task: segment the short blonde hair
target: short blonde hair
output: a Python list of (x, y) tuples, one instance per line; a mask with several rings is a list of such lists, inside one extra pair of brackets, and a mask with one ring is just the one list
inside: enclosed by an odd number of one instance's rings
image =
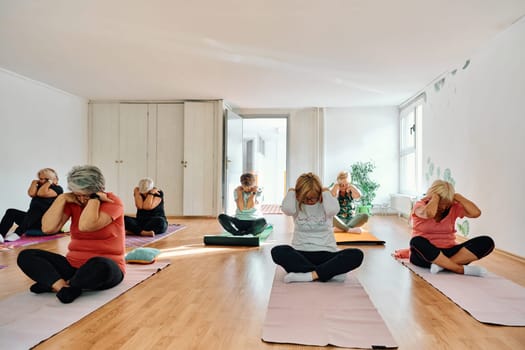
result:
[(139, 192), (142, 194), (148, 193), (150, 191), (154, 188), (154, 182), (151, 178), (147, 177), (142, 179), (141, 179), (138, 184)]
[(316, 175), (311, 172), (301, 174), (296, 181), (295, 189), (297, 201), (299, 202), (299, 209), (302, 209), (302, 204), (308, 194), (313, 192), (320, 197), (322, 192), (322, 184), (320, 178)]
[(338, 175), (336, 181), (337, 179), (337, 183), (340, 183), (341, 181), (346, 179), (348, 181), (346, 182), (351, 182), (351, 177), (349, 172), (347, 171), (340, 171)]
[(449, 182), (442, 180), (435, 180), (430, 187), (427, 192), (427, 195), (435, 194), (439, 195), (441, 199), (446, 200), (450, 202), (452, 202), (454, 198), (455, 192), (454, 186)]

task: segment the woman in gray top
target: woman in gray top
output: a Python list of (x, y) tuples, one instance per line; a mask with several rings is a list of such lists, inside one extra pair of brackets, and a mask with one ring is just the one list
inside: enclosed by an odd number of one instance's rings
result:
[(295, 188), (291, 188), (284, 199), (282, 205), (282, 213), (294, 217), (294, 229), (292, 245), (280, 245), (273, 248), (271, 252), (274, 262), (286, 270), (285, 282), (305, 282), (318, 280), (324, 282), (331, 279), (343, 281), (346, 273), (360, 266), (363, 259), (363, 254), (361, 250), (352, 248), (339, 250), (334, 237), (332, 224), (333, 218), (339, 211), (339, 205), (337, 199), (333, 197), (328, 188), (323, 188), (319, 177), (310, 172), (301, 175), (297, 180)]

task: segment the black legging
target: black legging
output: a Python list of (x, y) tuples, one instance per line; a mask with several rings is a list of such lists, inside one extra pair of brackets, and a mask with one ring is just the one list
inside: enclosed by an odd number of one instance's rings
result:
[(17, 264), (26, 275), (36, 282), (50, 289), (53, 284), (60, 279), (68, 280), (70, 286), (82, 289), (95, 290), (102, 290), (111, 288), (119, 284), (123, 279), (124, 275), (116, 262), (108, 258), (102, 257), (94, 257), (90, 259), (78, 269), (73, 267), (64, 256), (47, 251), (36, 249), (28, 249), (23, 251), (18, 255)]
[(218, 220), (222, 227), (228, 232), (234, 235), (242, 235), (251, 234), (255, 235), (259, 234), (265, 230), (267, 223), (264, 218), (260, 218), (252, 220), (241, 220), (237, 218), (229, 216), (225, 214), (221, 214), (218, 216)]
[(139, 235), (141, 231), (154, 231), (155, 235), (165, 233), (168, 227), (168, 223), (165, 217), (161, 216), (155, 216), (145, 219), (139, 220), (133, 217), (126, 216), (124, 217), (125, 225), (125, 230), (133, 233)]
[(275, 263), (281, 266), (288, 272), (300, 272), (304, 273), (309, 272), (316, 271), (320, 281), (324, 282), (329, 280), (333, 277), (340, 274), (346, 273), (360, 266), (363, 260), (364, 256), (363, 252), (359, 249), (349, 248), (335, 252), (323, 251), (299, 251), (289, 245), (280, 245), (273, 248), (271, 251), (272, 258)]
[(481, 236), (475, 237), (467, 241), (449, 248), (438, 248), (427, 239), (421, 236), (415, 236), (410, 241), (410, 262), (417, 266), (429, 268), (431, 264), (438, 256), (440, 252), (449, 258), (455, 255), (461, 248), (465, 248), (472, 253), (479, 259), (483, 258), (492, 252), (495, 246), (494, 241), (489, 236)]

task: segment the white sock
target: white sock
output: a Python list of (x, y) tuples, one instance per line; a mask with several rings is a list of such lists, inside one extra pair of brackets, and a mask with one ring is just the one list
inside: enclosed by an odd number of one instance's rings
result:
[(430, 271), (432, 274), (436, 274), (439, 273), (439, 272), (444, 270), (444, 268), (438, 265), (432, 263), (430, 267)]
[(345, 273), (337, 275), (336, 275), (330, 279), (333, 281), (342, 282), (344, 282), (346, 280), (347, 274)]
[(290, 272), (291, 273), (287, 273), (284, 277), (284, 281), (285, 283), (296, 282), (309, 282), (313, 280), (311, 272), (302, 273), (298, 273)]
[(346, 232), (350, 233), (354, 233), (361, 234), (362, 233), (362, 229), (360, 227), (356, 227), (354, 228), (349, 228)]
[(475, 266), (465, 265), (463, 266), (464, 270), (464, 274), (467, 275), (483, 277), (484, 276), (487, 274), (487, 270), (483, 267), (479, 266)]
[(8, 232), (5, 237), (5, 241), (15, 241), (21, 238), (17, 233), (13, 232)]

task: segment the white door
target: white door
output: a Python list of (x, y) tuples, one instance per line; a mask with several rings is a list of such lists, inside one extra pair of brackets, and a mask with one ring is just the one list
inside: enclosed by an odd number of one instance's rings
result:
[(134, 203), (133, 190), (137, 185), (140, 179), (147, 176), (147, 164), (148, 152), (147, 148), (148, 116), (148, 104), (120, 104), (120, 115), (119, 119), (120, 125), (119, 142), (120, 158), (118, 193), (124, 204), (124, 211), (128, 214), (133, 214), (137, 211)]
[(182, 163), (184, 173), (183, 180), (184, 191), (183, 198), (183, 215), (188, 216), (205, 216), (214, 213), (214, 203), (216, 195), (214, 186), (215, 166), (214, 161), (216, 150), (214, 127), (215, 113), (214, 103), (210, 102), (184, 102), (184, 159)]
[(90, 163), (98, 167), (102, 172), (105, 178), (105, 185), (106, 191), (111, 192), (118, 193), (118, 170), (120, 165), (119, 152), (119, 103), (91, 103), (90, 134)]
[(157, 104), (156, 141), (156, 183), (164, 192), (164, 202), (166, 215), (171, 216), (183, 216), (183, 166), (181, 163), (184, 159), (184, 103), (178, 104)]
[(225, 181), (226, 186), (224, 194), (225, 202), (225, 209), (227, 213), (232, 214), (235, 212), (236, 206), (233, 195), (234, 190), (240, 183), (240, 178), (243, 168), (243, 118), (230, 110), (226, 110), (225, 125), (226, 157), (225, 158)]

